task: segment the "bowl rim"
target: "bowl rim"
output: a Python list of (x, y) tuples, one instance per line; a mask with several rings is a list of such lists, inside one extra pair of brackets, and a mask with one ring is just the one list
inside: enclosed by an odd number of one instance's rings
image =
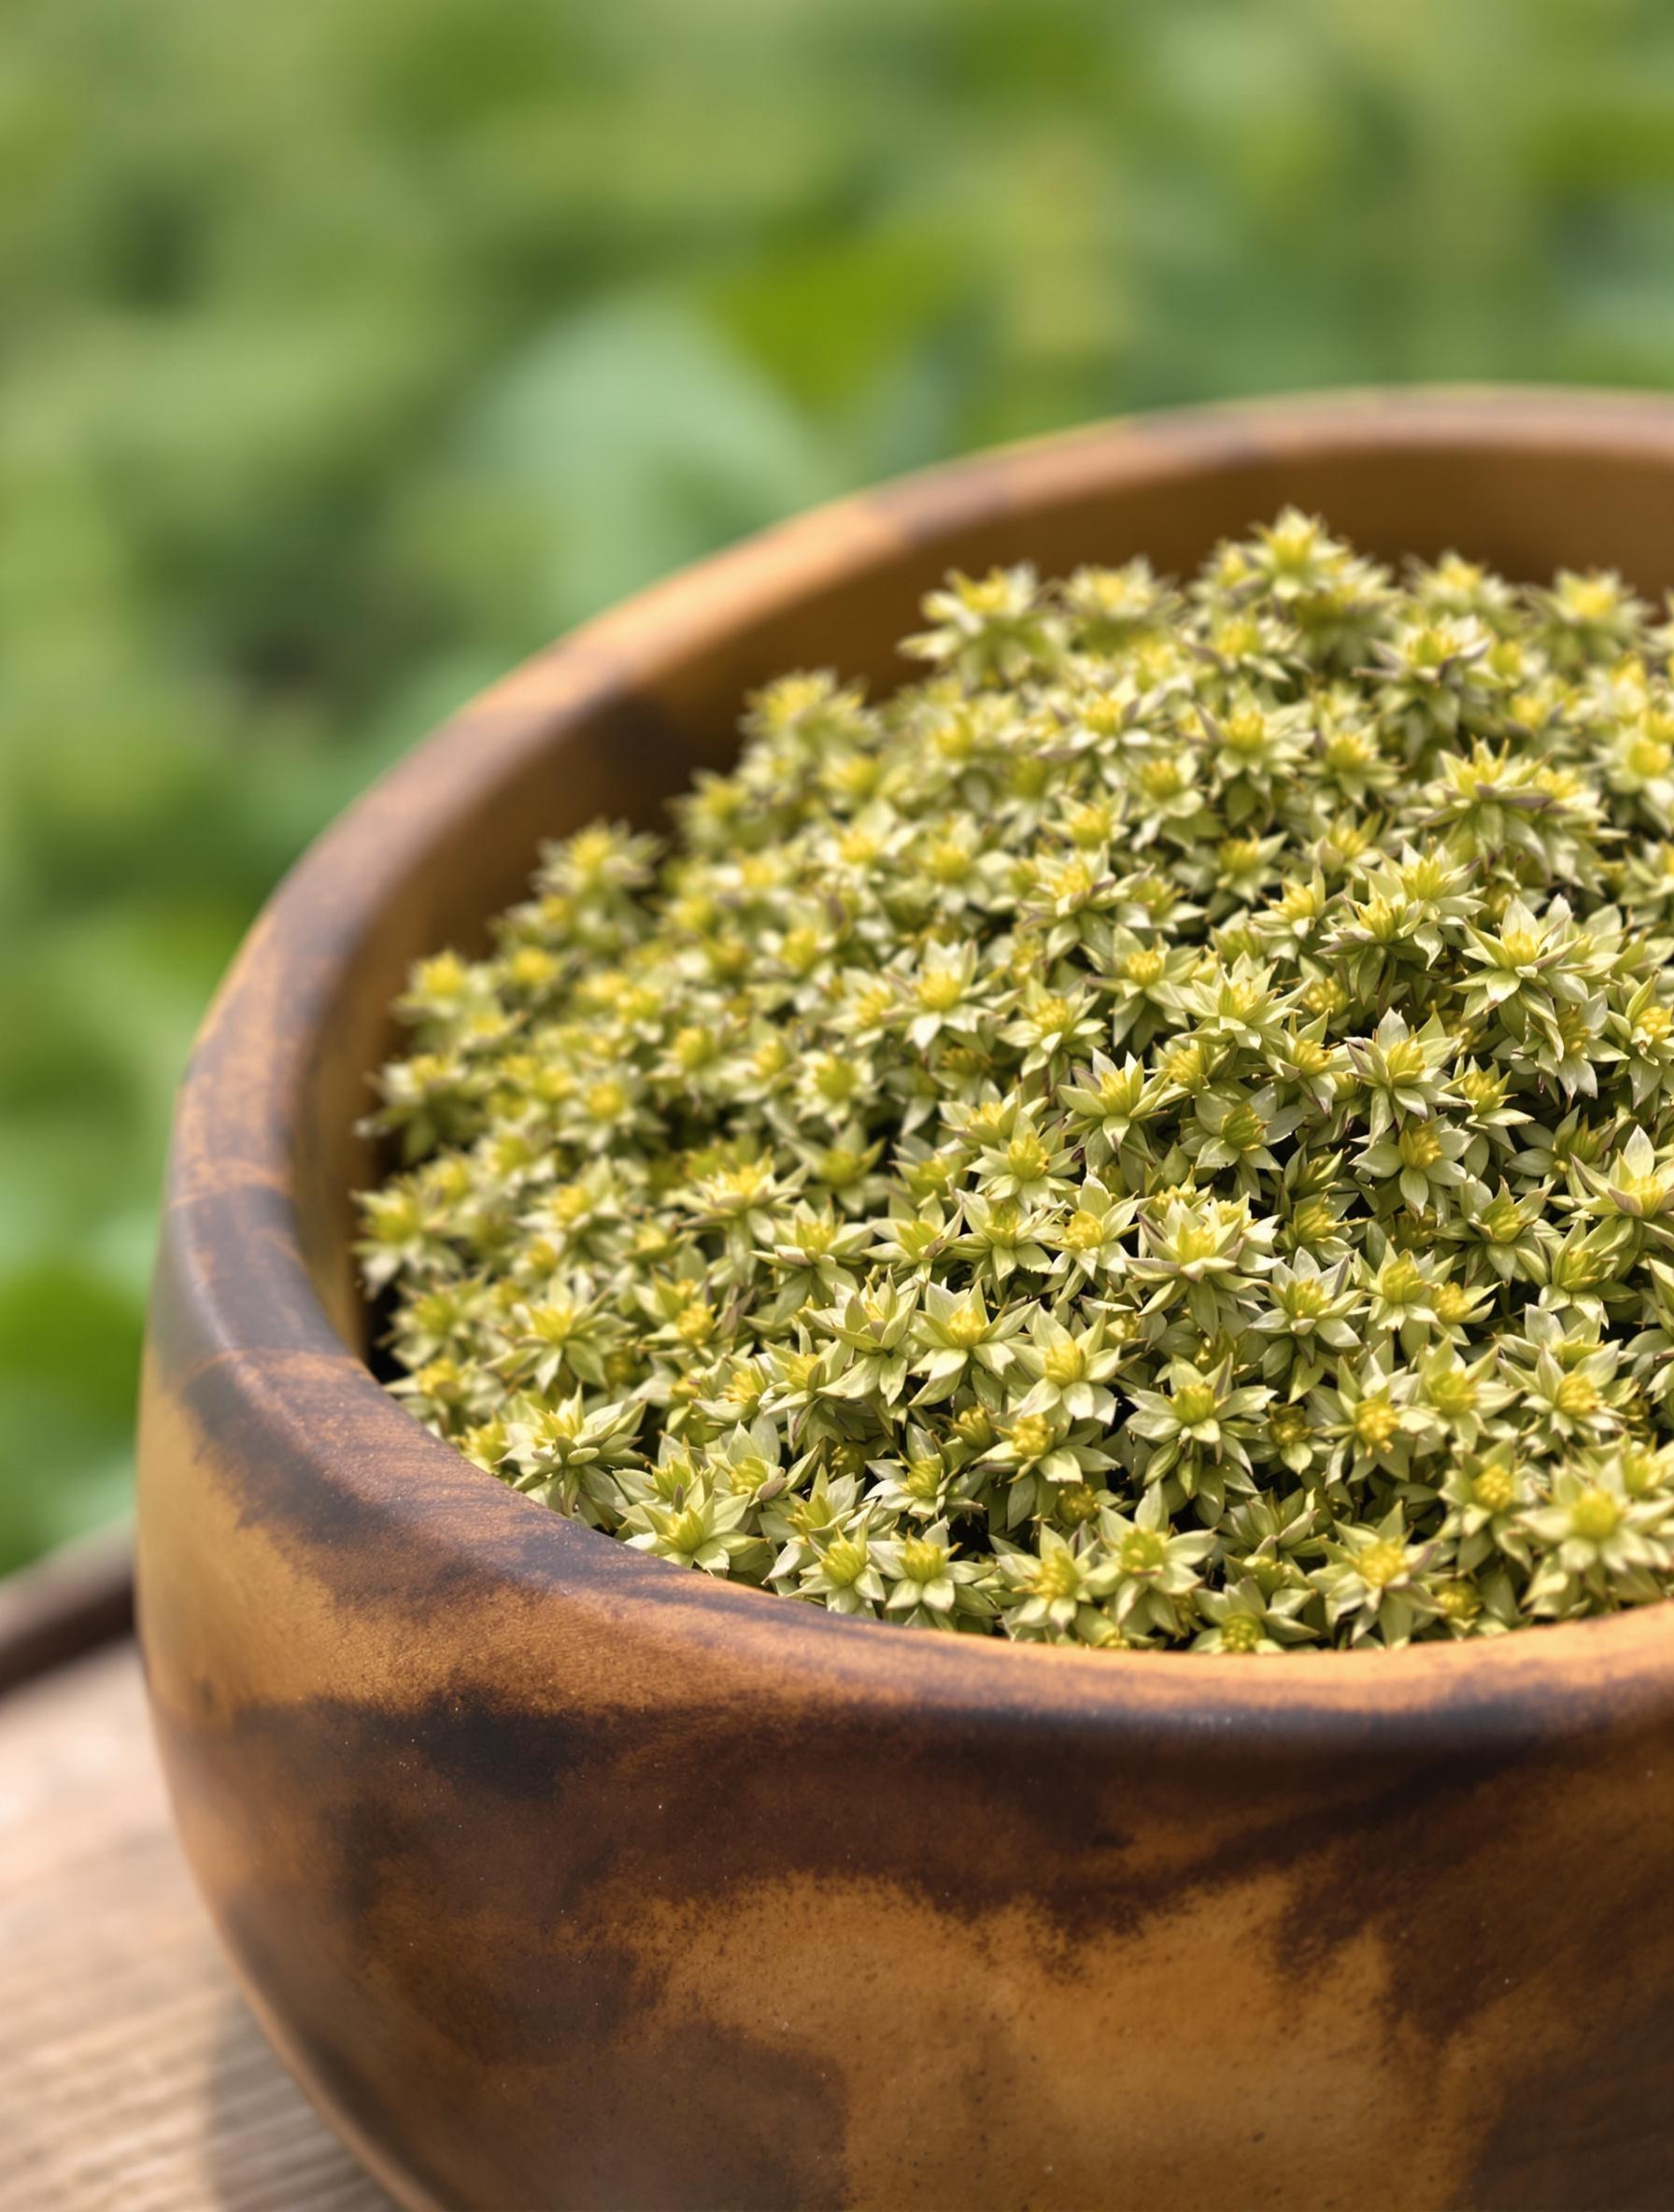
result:
[[(1388, 1749), (1425, 1734), (1441, 1710), (1478, 1741), (1527, 1735), (1530, 1705), (1585, 1728), (1609, 1701), (1674, 1710), (1674, 1602), (1480, 1640), (1287, 1652), (1268, 1667), (1241, 1655), (1100, 1651), (854, 1622), (648, 1557), (514, 1493), (420, 1426), (340, 1337), (307, 1270), (298, 1200), (297, 1136), (321, 1028), (386, 893), (444, 839), (463, 798), (562, 743), (562, 731), (770, 605), (787, 606), (963, 524), (1026, 513), (1038, 502), (1100, 485), (1185, 477), (1242, 460), (1500, 448), (1630, 461), (1653, 449), (1674, 467), (1674, 397), (1521, 386), (1452, 385), (1302, 393), (1119, 418), (935, 466), (808, 510), (658, 582), (528, 659), (422, 740), (319, 835), (262, 909), (207, 1014), (178, 1096), (169, 1172), (164, 1268), (187, 1307), (193, 1369), (215, 1366), (254, 1433), (282, 1438), (284, 1453), (376, 1512), (380, 1545), (411, 1541), (457, 1553), (462, 1485), (501, 1576), (620, 1623), (625, 1605), (662, 1604), (674, 1633), (766, 1654), (770, 1662), (897, 1705), (904, 1692), (971, 1712), (1004, 1704), (1211, 1733), (1257, 1723), (1266, 1739), (1327, 1730)], [(251, 1264), (228, 1268), (230, 1236), (248, 1259), (249, 1194), (261, 1200), (260, 1250)], [(498, 1514), (519, 1516), (512, 1546), (488, 1543)], [(305, 1404), (291, 1387), (302, 1362), (309, 1378)], [(319, 1421), (321, 1393), (342, 1420)]]

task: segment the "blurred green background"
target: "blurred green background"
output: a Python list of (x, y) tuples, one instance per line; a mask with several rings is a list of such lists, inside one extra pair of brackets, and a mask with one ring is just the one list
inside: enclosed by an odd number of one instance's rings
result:
[(198, 1014), (247, 917), (308, 834), (447, 709), (540, 641), (669, 566), (812, 500), (958, 449), (1129, 407), (1331, 381), (1482, 376), (1674, 383), (1674, 11), (1648, 0), (1349, 0), (1129, 7), (1069, 0), (636, 0), (610, 8), (516, 0), (9, 0), (0, 57), (0, 1570), (123, 1507), (139, 1329), (170, 1093)]

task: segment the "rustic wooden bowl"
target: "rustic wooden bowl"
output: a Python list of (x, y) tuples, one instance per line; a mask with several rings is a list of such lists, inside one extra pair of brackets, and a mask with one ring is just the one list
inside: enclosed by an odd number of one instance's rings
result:
[(207, 1022), (180, 1099), (142, 1416), (140, 1599), (150, 1695), (187, 1850), (271, 2038), (341, 2132), (408, 2205), (505, 2206), (1663, 2206), (1674, 2200), (1674, 1607), (1467, 1646), (1275, 1660), (1077, 1653), (854, 1624), (645, 1558), (518, 1496), (427, 1436), (372, 1380), (347, 1241), (368, 1156), (352, 1132), (408, 959), (461, 940), (520, 890), (537, 842), (604, 810), (646, 820), (696, 763), (725, 760), (742, 694), (786, 666), (826, 663), (887, 683), (919, 595), (947, 566), (1149, 556), (1169, 569), (1294, 500), (1385, 556), (1458, 547), (1525, 578), (1602, 562), (1654, 592), (1674, 582), (1674, 403), (1629, 397), (1473, 391), (1301, 400), (1124, 423), (970, 462), (829, 508), (700, 566), (526, 664), (418, 751), (313, 848), (254, 929)]

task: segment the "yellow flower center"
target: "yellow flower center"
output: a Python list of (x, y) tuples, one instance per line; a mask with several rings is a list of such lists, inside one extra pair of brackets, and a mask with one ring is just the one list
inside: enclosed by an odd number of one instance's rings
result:
[(921, 977), (915, 987), (915, 995), (919, 1002), (928, 1012), (940, 1013), (951, 1011), (963, 998), (965, 986), (962, 979), (958, 973), (948, 971), (934, 971)]
[(973, 1307), (963, 1307), (951, 1313), (943, 1326), (944, 1337), (952, 1347), (969, 1351), (984, 1340), (987, 1333), (988, 1322), (985, 1312)]
[(1554, 1402), (1559, 1411), (1569, 1418), (1584, 1418), (1596, 1413), (1600, 1404), (1599, 1393), (1593, 1380), (1581, 1372), (1565, 1375), (1559, 1382), (1554, 1392)]
[(1505, 1511), (1512, 1504), (1516, 1492), (1515, 1477), (1511, 1469), (1499, 1465), (1494, 1465), (1483, 1469), (1473, 1481), (1471, 1488), (1472, 1502), (1485, 1511), (1496, 1514)]
[(1172, 759), (1165, 758), (1146, 762), (1139, 772), (1139, 783), (1145, 795), (1154, 800), (1165, 801), (1178, 795), (1184, 787), (1185, 776), (1180, 764)]
[(1206, 1071), (1202, 1047), (1194, 1042), (1174, 1048), (1167, 1056), (1163, 1064), (1163, 1071), (1168, 1081), (1188, 1091), (1195, 1091), (1201, 1087), (1206, 1078)]
[(932, 1502), (938, 1494), (944, 1476), (943, 1465), (939, 1456), (921, 1455), (913, 1459), (908, 1465), (905, 1485), (908, 1492), (916, 1501), (927, 1504)]
[(679, 1311), (674, 1319), (675, 1331), (682, 1340), (694, 1347), (706, 1343), (714, 1332), (716, 1319), (711, 1308), (702, 1301), (691, 1301)]
[(1335, 1225), (1335, 1218), (1328, 1201), (1317, 1198), (1306, 1201), (1297, 1209), (1292, 1221), (1293, 1233), (1299, 1243), (1307, 1247), (1321, 1241), (1330, 1235)]
[(1266, 1124), (1255, 1108), (1247, 1103), (1239, 1103), (1226, 1117), (1221, 1133), (1223, 1141), (1230, 1150), (1241, 1154), (1261, 1149), (1266, 1137)]
[(1044, 1143), (1032, 1134), (1024, 1133), (1013, 1139), (1007, 1148), (1005, 1158), (1007, 1169), (1013, 1176), (1027, 1181), (1032, 1181), (1043, 1175), (1050, 1163), (1050, 1156)]
[(1404, 1167), (1422, 1171), (1435, 1165), (1443, 1156), (1440, 1133), (1430, 1121), (1412, 1123), (1401, 1131), (1397, 1148)]
[(1621, 1522), (1622, 1509), (1618, 1501), (1609, 1491), (1597, 1486), (1590, 1486), (1582, 1492), (1571, 1504), (1569, 1514), (1570, 1528), (1576, 1538), (1592, 1544), (1603, 1544), (1615, 1533)]
[(1067, 1553), (1053, 1553), (1042, 1558), (1032, 1576), (1032, 1588), (1036, 1595), (1051, 1599), (1073, 1598), (1078, 1595), (1081, 1585), (1081, 1569), (1073, 1555)]
[(1026, 1461), (1039, 1458), (1051, 1449), (1054, 1433), (1051, 1424), (1042, 1415), (1025, 1415), (1014, 1422), (1010, 1432), (1013, 1444), (1019, 1458)]
[(1407, 1573), (1408, 1564), (1404, 1549), (1394, 1542), (1380, 1540), (1367, 1548), (1355, 1563), (1362, 1581), (1375, 1588), (1386, 1587)]
[(1052, 1347), (1046, 1354), (1043, 1364), (1045, 1380), (1056, 1385), (1068, 1385), (1083, 1380), (1086, 1367), (1086, 1355), (1080, 1344), (1071, 1342)]
[(943, 1546), (923, 1538), (911, 1538), (903, 1545), (901, 1555), (901, 1571), (905, 1579), (921, 1583), (932, 1581), (942, 1574), (946, 1564), (947, 1554)]
[(864, 1571), (868, 1563), (868, 1553), (865, 1545), (846, 1536), (840, 1536), (831, 1541), (823, 1554), (822, 1563), (827, 1579), (839, 1587), (847, 1587), (853, 1584)]
[(1400, 1414), (1385, 1396), (1366, 1398), (1356, 1407), (1353, 1418), (1354, 1431), (1360, 1443), (1370, 1450), (1386, 1448), (1399, 1431)]
[(1166, 1538), (1156, 1529), (1135, 1528), (1123, 1538), (1118, 1555), (1122, 1571), (1131, 1575), (1153, 1573), (1167, 1565)]

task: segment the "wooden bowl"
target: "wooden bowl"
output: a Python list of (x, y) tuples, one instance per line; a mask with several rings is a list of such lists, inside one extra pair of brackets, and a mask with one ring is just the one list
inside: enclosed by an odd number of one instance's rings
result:
[(725, 761), (745, 690), (787, 666), (830, 665), (887, 684), (919, 595), (946, 570), (1029, 558), (1049, 572), (1142, 552), (1170, 570), (1293, 500), (1386, 557), (1459, 547), (1524, 578), (1606, 563), (1653, 593), (1674, 584), (1674, 402), (1632, 397), (1449, 390), (1296, 401), (1131, 421), (974, 461), (830, 507), (699, 566), (527, 663), (414, 754), (310, 851), (254, 929), (205, 1027), (179, 1102), (141, 1426), (140, 1603), (151, 1700), (186, 1848), (252, 2002), (277, 2048), (342, 2134), (412, 2206), (1653, 2206), (1674, 2202), (1674, 1607), (1473, 1644), (1254, 1660), (1075, 1652), (852, 1623), (646, 1558), (514, 1495), (422, 1431), (367, 1372), (347, 1195), (372, 1172), (354, 1128), (408, 960), (460, 941), (519, 892), (540, 839), (605, 811), (648, 820), (696, 763)]

